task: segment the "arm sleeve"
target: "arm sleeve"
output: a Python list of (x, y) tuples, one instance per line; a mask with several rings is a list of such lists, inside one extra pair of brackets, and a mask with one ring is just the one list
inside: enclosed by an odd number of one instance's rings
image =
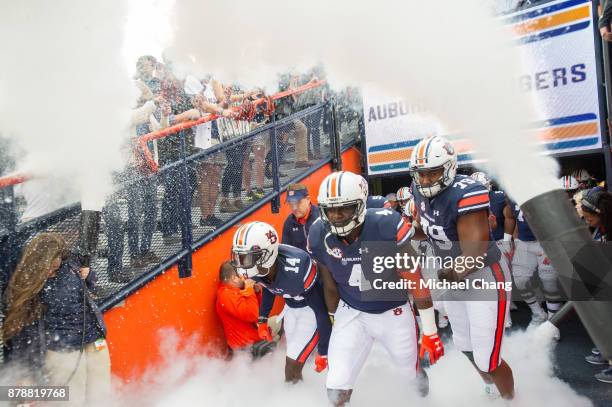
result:
[(264, 289), (263, 292), (262, 297), (262, 301), (259, 310), (259, 316), (263, 317), (268, 318), (272, 309), (274, 302), (275, 296), (266, 289)]
[(257, 322), (259, 314), (259, 305), (257, 297), (253, 289), (249, 288), (240, 292), (239, 294), (233, 295), (228, 291), (221, 293), (219, 299), (224, 310), (231, 315), (246, 322)]

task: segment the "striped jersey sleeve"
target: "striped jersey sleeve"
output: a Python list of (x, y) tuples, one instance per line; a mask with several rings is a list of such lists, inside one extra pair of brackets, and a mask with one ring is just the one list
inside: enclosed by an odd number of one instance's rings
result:
[(457, 211), (460, 216), (467, 213), (474, 212), (489, 208), (489, 191), (484, 188), (478, 188), (478, 189), (464, 193), (462, 197), (458, 200), (457, 207)]
[(304, 291), (307, 291), (311, 289), (314, 285), (317, 279), (317, 274), (316, 263), (311, 260), (310, 261), (310, 262), (307, 270), (304, 276)]

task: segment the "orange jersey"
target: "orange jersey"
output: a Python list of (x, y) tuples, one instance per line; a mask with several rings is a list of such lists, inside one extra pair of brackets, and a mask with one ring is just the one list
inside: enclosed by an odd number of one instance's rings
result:
[(230, 348), (234, 349), (238, 349), (246, 347), (260, 340), (258, 333), (256, 324), (259, 316), (259, 305), (260, 301), (257, 295), (251, 287), (244, 290), (225, 285), (220, 285), (217, 292), (216, 307), (216, 311), (222, 322), (227, 342)]

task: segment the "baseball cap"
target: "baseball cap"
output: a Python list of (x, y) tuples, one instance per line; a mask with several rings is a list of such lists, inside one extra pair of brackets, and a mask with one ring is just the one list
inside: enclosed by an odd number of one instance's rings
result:
[(291, 203), (296, 203), (309, 195), (308, 191), (305, 185), (299, 184), (293, 184), (288, 187), (286, 202)]

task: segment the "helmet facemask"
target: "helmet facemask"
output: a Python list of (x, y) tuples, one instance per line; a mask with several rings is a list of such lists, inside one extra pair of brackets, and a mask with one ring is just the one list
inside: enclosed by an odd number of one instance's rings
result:
[[(240, 268), (246, 271), (242, 273), (246, 278), (259, 277), (263, 277), (269, 274), (270, 269), (276, 259), (272, 259), (274, 253), (266, 249), (262, 249), (257, 246), (255, 246), (250, 249), (244, 250), (233, 248), (231, 254), (231, 263), (236, 269)], [(265, 273), (260, 273), (260, 268), (267, 269)]]
[[(347, 202), (335, 204), (325, 204), (319, 203), (321, 211), (321, 219), (332, 234), (339, 236), (347, 236), (356, 228), (360, 226), (365, 221), (365, 204), (361, 199)], [(348, 207), (354, 207), (352, 215), (348, 216), (341, 221), (332, 222), (332, 221), (328, 215), (328, 210), (333, 209), (346, 208), (348, 212)]]
[[(410, 171), (412, 177), (419, 191), (424, 197), (431, 198), (438, 194), (447, 187), (451, 185), (454, 180), (456, 173), (456, 162), (453, 160), (448, 160), (441, 166), (432, 168), (422, 169), (415, 168)], [(434, 172), (442, 170), (439, 178), (428, 185), (422, 185), (420, 173), (429, 173)]]

